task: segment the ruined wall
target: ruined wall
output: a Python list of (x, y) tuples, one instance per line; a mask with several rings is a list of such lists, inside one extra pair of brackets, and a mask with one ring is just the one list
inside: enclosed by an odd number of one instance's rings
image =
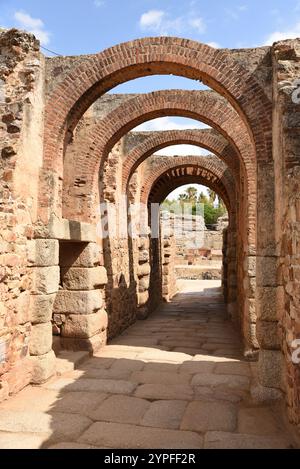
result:
[[(100, 202), (109, 204), (107, 206), (108, 213), (112, 215), (111, 220), (109, 214), (109, 235), (103, 239), (104, 253), (104, 260), (108, 276), (108, 281), (106, 289), (106, 304), (109, 320), (109, 339), (119, 334), (137, 319), (137, 276), (136, 278), (137, 251), (136, 240), (129, 236), (130, 232), (127, 229), (127, 224), (130, 220), (128, 201), (124, 198), (125, 194), (122, 193), (122, 164), (124, 156), (123, 141), (121, 140), (115, 146), (110, 153), (107, 161), (104, 166), (102, 175), (100, 173)], [(134, 191), (138, 188), (131, 187), (132, 195), (130, 196), (135, 197)]]
[[(300, 102), (299, 98), (300, 58), (300, 40), (278, 42), (274, 45), (273, 52), (274, 82), (274, 98), (273, 131), (274, 141), (273, 152), (275, 163), (276, 193), (275, 199), (276, 207), (276, 248), (278, 257), (277, 270), (277, 286), (271, 285), (261, 292), (262, 301), (269, 306), (260, 313), (261, 324), (260, 339), (266, 349), (261, 365), (265, 374), (265, 386), (275, 387), (285, 391), (286, 395), (289, 418), (295, 424), (300, 424), (300, 364), (291, 358), (296, 351), (295, 358), (299, 357), (300, 322), (300, 193)], [(273, 366), (266, 369), (265, 363), (268, 357), (272, 358)], [(298, 339), (297, 343), (292, 342)]]
[(31, 327), (32, 311), (30, 294), (34, 293), (37, 279), (35, 266), (37, 261), (27, 251), (28, 243), (31, 248), (36, 241), (31, 241), (34, 236), (33, 225), (37, 219), (39, 170), (42, 164), (42, 143), (44, 98), (43, 93), (44, 78), (43, 74), (44, 60), (39, 51), (39, 44), (33, 36), (16, 30), (0, 32), (0, 110), (1, 114), (0, 131), (1, 162), (0, 167), (0, 233), (1, 239), (0, 248), (1, 280), (0, 289), (1, 293), (0, 314), (0, 400), (6, 398), (9, 393), (16, 393), (31, 381), (33, 365), (30, 355), (34, 355), (35, 327)]

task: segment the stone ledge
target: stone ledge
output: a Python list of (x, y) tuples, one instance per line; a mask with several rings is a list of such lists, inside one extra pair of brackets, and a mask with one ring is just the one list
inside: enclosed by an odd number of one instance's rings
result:
[(34, 238), (41, 238), (54, 239), (77, 242), (96, 242), (97, 237), (96, 234), (96, 226), (86, 223), (74, 221), (66, 219), (59, 219), (53, 216), (47, 226), (39, 226), (35, 227)]

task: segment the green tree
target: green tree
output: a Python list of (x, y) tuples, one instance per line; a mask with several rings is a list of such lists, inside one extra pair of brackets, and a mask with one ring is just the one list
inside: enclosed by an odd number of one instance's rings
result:
[(202, 192), (201, 192), (198, 198), (198, 203), (207, 204), (209, 201), (207, 196)]
[(217, 198), (217, 194), (211, 189), (208, 188), (209, 201), (214, 204)]
[(197, 188), (193, 187), (188, 187), (185, 192), (186, 192), (187, 200), (188, 202), (192, 203), (196, 203), (197, 201), (198, 192)]

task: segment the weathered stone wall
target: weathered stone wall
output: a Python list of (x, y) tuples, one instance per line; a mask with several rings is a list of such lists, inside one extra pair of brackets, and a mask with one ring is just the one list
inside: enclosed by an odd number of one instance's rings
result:
[[(106, 288), (106, 304), (108, 315), (108, 320), (109, 338), (114, 337), (120, 333), (136, 320), (137, 316), (137, 281), (136, 270), (137, 266), (136, 241), (127, 229), (127, 223), (130, 222), (130, 215), (126, 213), (129, 206), (127, 200), (122, 192), (122, 163), (124, 156), (123, 142), (122, 140), (116, 144), (111, 152), (100, 176), (100, 204), (107, 204), (109, 227), (109, 231), (103, 240), (104, 252), (104, 262), (107, 270), (108, 278), (108, 282)], [(138, 187), (134, 188), (134, 183), (131, 187), (131, 196), (134, 200)]]
[[(273, 151), (275, 166), (276, 191), (275, 195), (276, 211), (276, 247), (278, 259), (277, 265), (269, 267), (277, 268), (276, 284), (270, 283), (269, 287), (259, 292), (264, 306), (260, 311), (260, 325), (259, 338), (265, 349), (260, 365), (262, 369), (263, 384), (271, 388), (278, 388), (286, 392), (289, 419), (296, 424), (300, 424), (300, 365), (292, 359), (293, 352), (299, 358), (300, 320), (300, 172), (300, 105), (299, 96), (300, 60), (300, 40), (278, 42), (274, 45), (273, 52), (274, 84), (274, 97), (273, 134), (274, 140)], [(272, 359), (272, 366), (266, 366)], [(292, 343), (298, 339), (298, 343)]]
[(44, 76), (44, 59), (39, 50), (39, 44), (32, 35), (13, 30), (0, 32), (0, 110), (1, 114), (0, 131), (1, 162), (0, 169), (1, 182), (0, 217), (1, 242), (0, 247), (1, 280), (0, 327), (0, 400), (6, 398), (8, 394), (16, 393), (32, 380), (32, 361), (29, 356), (34, 353), (35, 329), (31, 327), (32, 313), (30, 294), (37, 288), (36, 270), (30, 252), (33, 245), (34, 230), (33, 225), (37, 221), (39, 171), (42, 165), (42, 137), (44, 100), (43, 96)]

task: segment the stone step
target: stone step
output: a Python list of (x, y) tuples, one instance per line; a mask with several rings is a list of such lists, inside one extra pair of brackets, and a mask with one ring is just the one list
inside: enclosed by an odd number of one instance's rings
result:
[(76, 369), (85, 361), (91, 357), (88, 351), (79, 351), (75, 352), (69, 351), (65, 351), (61, 350), (57, 355), (56, 360), (56, 374), (59, 376)]

